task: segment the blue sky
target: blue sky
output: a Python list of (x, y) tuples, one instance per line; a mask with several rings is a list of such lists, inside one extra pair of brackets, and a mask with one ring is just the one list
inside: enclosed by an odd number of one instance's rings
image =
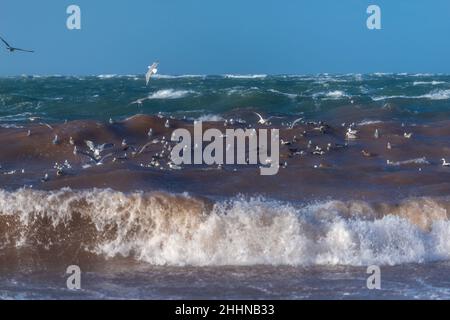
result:
[[(0, 75), (41, 74), (142, 74), (153, 60), (161, 60), (160, 72), (166, 74), (261, 74), (359, 73), (380, 72), (421, 72), (450, 73), (450, 1), (443, 0), (264, 0), (149, 0), (121, 1), (99, 0), (0, 0), (0, 34), (15, 46), (36, 49), (36, 54), (12, 54), (0, 49)], [(66, 27), (66, 7), (71, 4), (80, 5), (82, 12), (82, 31), (69, 31)], [(368, 30), (366, 26), (368, 4), (378, 4), (382, 11), (382, 30)]]

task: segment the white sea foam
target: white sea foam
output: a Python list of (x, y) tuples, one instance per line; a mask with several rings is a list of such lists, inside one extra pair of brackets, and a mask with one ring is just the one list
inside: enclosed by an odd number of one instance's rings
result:
[(415, 86), (424, 85), (431, 85), (435, 86), (436, 85), (444, 84), (447, 82), (441, 81), (417, 81), (413, 82), (414, 87)]
[(267, 75), (265, 74), (255, 74), (241, 75), (228, 74), (224, 75), (225, 78), (236, 79), (263, 79), (267, 77)]
[(343, 91), (339, 90), (332, 90), (334, 91), (322, 92), (321, 92), (313, 94), (313, 98), (321, 98), (325, 100), (337, 100), (350, 97), (348, 94)]
[(426, 98), (432, 100), (445, 100), (450, 99), (450, 89), (446, 89), (448, 90), (440, 90), (434, 91), (428, 94), (419, 97), (422, 98)]
[(194, 91), (188, 90), (182, 90), (168, 89), (164, 89), (155, 92), (148, 96), (148, 99), (177, 99), (184, 98), (189, 95), (195, 93)]
[(206, 114), (208, 115), (203, 115), (199, 117), (196, 119), (197, 121), (208, 122), (219, 122), (224, 121), (224, 118), (222, 116), (218, 115), (210, 114)]
[(294, 99), (298, 97), (299, 96), (298, 94), (282, 92), (274, 89), (269, 89), (268, 91), (272, 93), (273, 93), (285, 96), (289, 98)]
[(114, 78), (118, 76), (117, 74), (101, 74), (103, 75), (98, 75), (97, 78), (102, 79), (110, 79)]
[(423, 164), (427, 165), (430, 164), (426, 157), (422, 157), (420, 158), (410, 159), (402, 161), (395, 161), (397, 162), (390, 161), (389, 160), (388, 165), (395, 166), (407, 165), (414, 164)]
[(204, 75), (191, 74), (179, 75), (168, 75), (160, 74), (156, 74), (152, 76), (152, 78), (159, 79), (174, 79), (193, 78), (205, 78), (208, 76)]
[[(327, 201), (298, 207), (293, 205), (259, 198), (239, 198), (214, 204), (210, 208), (203, 202), (185, 195), (178, 195), (132, 193), (126, 194), (109, 190), (74, 191), (67, 189), (51, 192), (27, 190), (0, 191), (0, 217), (14, 215), (21, 226), (17, 232), (16, 246), (31, 245), (26, 236), (61, 231), (64, 241), (69, 241), (64, 226), (80, 215), (90, 223), (99, 234), (93, 252), (110, 257), (127, 256), (156, 265), (183, 265), (206, 266), (233, 265), (367, 265), (372, 264), (389, 265), (450, 259), (450, 226), (445, 205), (431, 199), (412, 199), (381, 212), (364, 202)], [(39, 216), (51, 220), (54, 229), (47, 227), (41, 230), (43, 224), (35, 221)]]
[(356, 125), (361, 126), (365, 126), (369, 125), (382, 123), (382, 121), (378, 120), (364, 120), (360, 122)]
[(370, 98), (374, 101), (379, 101), (393, 99), (419, 99), (440, 100), (446, 100), (450, 99), (450, 89), (445, 89), (447, 90), (435, 90), (427, 94), (416, 96), (397, 95), (387, 96), (380, 96), (372, 97)]

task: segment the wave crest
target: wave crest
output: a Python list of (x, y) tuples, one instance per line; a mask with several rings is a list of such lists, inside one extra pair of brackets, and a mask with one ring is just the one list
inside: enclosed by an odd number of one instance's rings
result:
[(329, 201), (299, 206), (260, 198), (238, 198), (214, 203), (184, 195), (174, 195), (162, 193), (124, 193), (106, 189), (76, 191), (65, 189), (50, 192), (23, 189), (12, 192), (0, 191), (0, 250), (30, 248), (37, 250), (73, 250), (73, 255), (82, 251), (108, 257), (123, 256), (156, 265), (192, 265), (196, 266), (241, 265), (364, 265), (371, 264), (388, 265), (450, 259), (450, 224), (447, 211), (450, 206), (450, 201), (425, 198), (406, 200), (398, 205), (384, 204), (371, 204), (360, 201)]

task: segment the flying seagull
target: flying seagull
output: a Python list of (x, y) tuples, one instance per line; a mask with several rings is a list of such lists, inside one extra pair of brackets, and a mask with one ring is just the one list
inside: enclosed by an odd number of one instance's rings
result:
[(27, 50), (14, 47), (13, 47), (10, 45), (9, 44), (6, 40), (1, 37), (0, 36), (0, 40), (6, 45), (6, 49), (11, 52), (19, 51), (32, 53), (35, 51), (31, 50)]
[(145, 76), (146, 78), (146, 84), (147, 86), (152, 75), (156, 74), (158, 70), (157, 68), (159, 64), (159, 62), (156, 62), (147, 68), (149, 69), (146, 74)]
[(270, 125), (269, 120), (274, 117), (270, 117), (266, 119), (263, 118), (262, 115), (256, 112), (253, 113), (259, 117), (258, 123), (262, 125)]
[(301, 121), (302, 119), (303, 121), (303, 118), (299, 118), (294, 121), (292, 123), (289, 127), (289, 129), (293, 129), (295, 125)]

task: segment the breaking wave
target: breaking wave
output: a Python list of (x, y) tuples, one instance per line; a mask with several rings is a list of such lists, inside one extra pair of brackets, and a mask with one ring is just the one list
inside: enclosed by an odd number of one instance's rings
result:
[(257, 74), (241, 75), (228, 74), (224, 75), (225, 78), (236, 79), (263, 79), (267, 77), (267, 75), (265, 74)]
[(450, 200), (423, 198), (405, 200), (398, 204), (377, 203), (371, 204), (360, 201), (326, 201), (302, 205), (275, 201), (262, 198), (238, 198), (216, 202), (195, 198), (185, 194), (147, 193), (140, 192), (124, 193), (106, 189), (75, 191), (66, 188), (56, 191), (37, 191), (29, 189), (22, 189), (15, 191), (0, 191), (0, 252), (23, 249), (42, 250), (52, 250), (56, 247), (63, 251), (73, 250), (71, 256), (85, 252), (106, 257), (124, 256), (155, 265), (196, 266), (247, 265), (362, 265), (372, 264), (389, 265), (450, 259), (450, 225), (448, 212)]
[(393, 99), (419, 99), (440, 100), (446, 100), (450, 99), (450, 89), (446, 89), (448, 90), (435, 90), (427, 94), (416, 96), (397, 95), (387, 96), (382, 96), (372, 97), (372, 101), (377, 101)]
[(180, 90), (168, 89), (164, 89), (154, 92), (153, 94), (149, 95), (148, 99), (178, 99), (183, 98), (193, 93), (193, 91), (187, 90)]

